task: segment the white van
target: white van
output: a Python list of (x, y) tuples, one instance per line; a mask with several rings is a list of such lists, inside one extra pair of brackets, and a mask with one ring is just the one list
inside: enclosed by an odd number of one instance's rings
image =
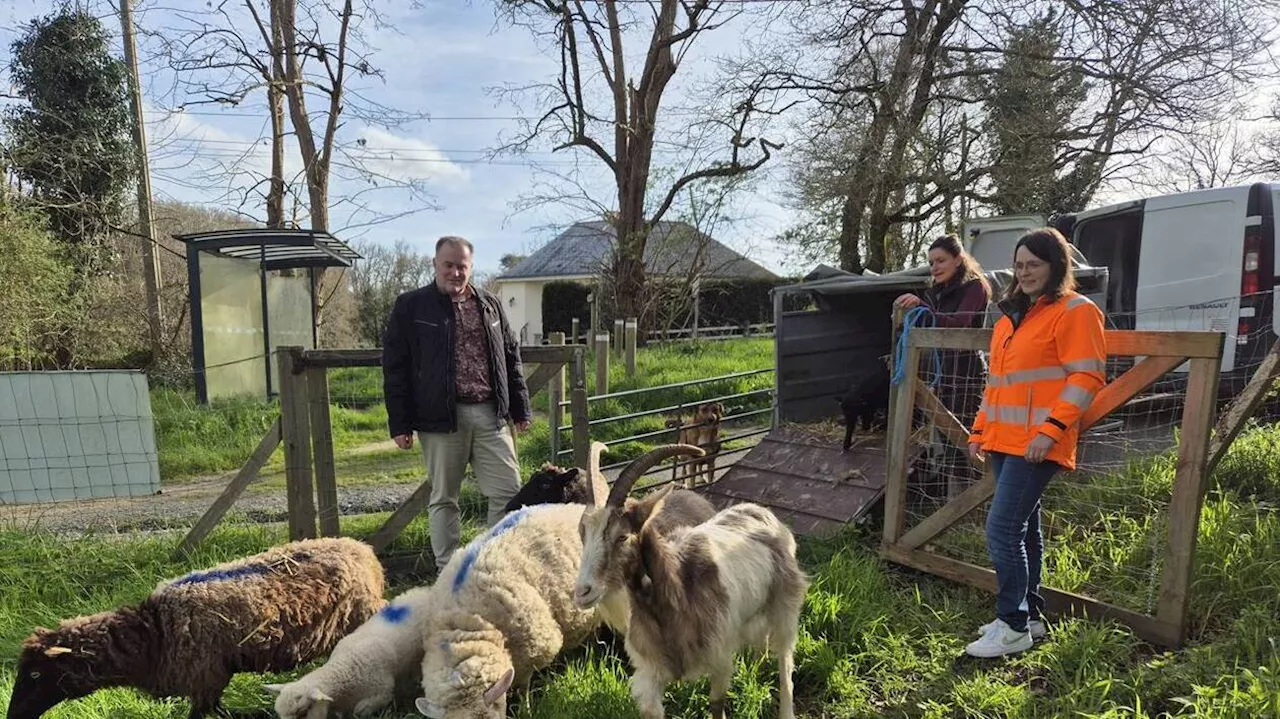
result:
[[(1235, 395), (1276, 338), (1278, 317), (1273, 311), (1272, 294), (1277, 278), (1275, 243), (1277, 218), (1274, 210), (1280, 195), (1280, 183), (1258, 183), (1143, 198), (1060, 216), (1053, 222), (1093, 265), (1109, 268), (1105, 312), (1112, 328), (1148, 330), (1204, 330), (1225, 332), (1222, 395)], [(1033, 214), (976, 219), (966, 224), (966, 246), (985, 269), (1009, 267), (1018, 236), (1029, 229), (1045, 226), (1045, 220)]]

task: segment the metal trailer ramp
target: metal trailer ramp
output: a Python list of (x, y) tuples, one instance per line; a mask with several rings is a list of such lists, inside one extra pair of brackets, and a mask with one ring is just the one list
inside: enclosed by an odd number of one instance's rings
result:
[(785, 424), (773, 430), (745, 455), (739, 459), (716, 481), (696, 488), (719, 509), (741, 502), (753, 502), (769, 507), (799, 535), (824, 536), (833, 534), (850, 522), (861, 522), (883, 494), (886, 471), (885, 437), (882, 433), (858, 435), (848, 454), (841, 451), (841, 436), (835, 436), (798, 424)]

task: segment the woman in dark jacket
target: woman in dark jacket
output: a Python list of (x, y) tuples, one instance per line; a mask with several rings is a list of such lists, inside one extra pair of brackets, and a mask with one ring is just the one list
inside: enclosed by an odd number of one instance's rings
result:
[[(958, 239), (952, 235), (938, 237), (931, 245), (928, 254), (932, 282), (921, 295), (903, 294), (895, 300), (895, 307), (907, 309), (924, 304), (932, 312), (932, 326), (951, 328), (981, 328), (991, 296), (991, 288), (976, 260), (966, 252)], [(977, 413), (986, 379), (986, 364), (981, 352), (965, 350), (941, 350), (942, 379), (937, 389), (941, 401), (965, 427), (970, 426)], [(944, 469), (947, 473), (964, 480), (976, 480), (976, 475), (963, 453), (947, 447)]]

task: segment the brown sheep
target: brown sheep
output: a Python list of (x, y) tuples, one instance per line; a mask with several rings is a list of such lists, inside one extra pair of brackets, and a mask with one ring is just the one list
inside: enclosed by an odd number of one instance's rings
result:
[(79, 698), (106, 687), (133, 687), (156, 697), (186, 697), (191, 701), (190, 719), (198, 719), (219, 710), (222, 693), (236, 672), (284, 672), (329, 653), (340, 640), (385, 606), (383, 570), (370, 545), (348, 538), (326, 538), (288, 543), (260, 553), (160, 583), (140, 604), (62, 621), (56, 629), (38, 628), (23, 644), (7, 719), (36, 719), (61, 702)]

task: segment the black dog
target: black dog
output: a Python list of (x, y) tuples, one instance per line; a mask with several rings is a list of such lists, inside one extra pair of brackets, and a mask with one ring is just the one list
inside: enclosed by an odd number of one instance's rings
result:
[(863, 432), (870, 431), (873, 426), (884, 427), (877, 420), (879, 411), (888, 414), (891, 376), (888, 366), (883, 362), (877, 362), (872, 372), (862, 378), (843, 396), (836, 399), (844, 416), (846, 427), (842, 449), (845, 453), (850, 449), (855, 426), (860, 423)]

